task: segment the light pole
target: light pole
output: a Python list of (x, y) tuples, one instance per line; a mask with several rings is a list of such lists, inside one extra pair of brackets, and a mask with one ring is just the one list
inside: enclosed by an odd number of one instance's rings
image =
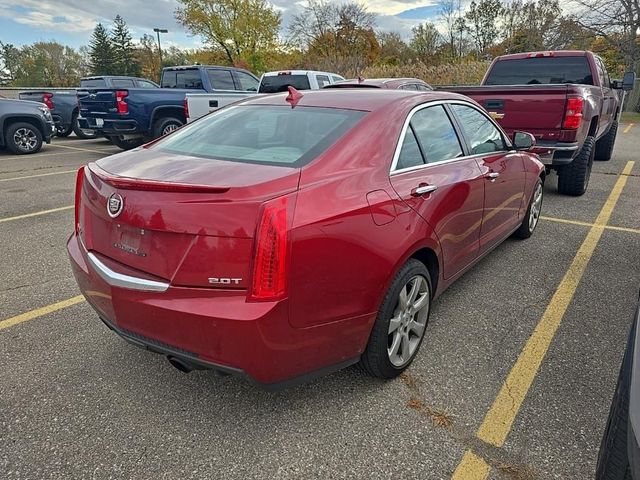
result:
[(162, 71), (162, 54), (160, 38), (160, 33), (168, 33), (168, 29), (157, 28), (157, 27), (152, 30), (157, 33), (157, 38), (159, 51), (160, 61), (160, 68)]

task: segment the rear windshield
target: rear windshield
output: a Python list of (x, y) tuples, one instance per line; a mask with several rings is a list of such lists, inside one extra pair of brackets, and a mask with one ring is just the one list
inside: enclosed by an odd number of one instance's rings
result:
[(100, 78), (98, 79), (82, 79), (80, 82), (80, 86), (84, 88), (99, 88), (106, 87), (106, 82), (104, 79)]
[(241, 162), (298, 167), (305, 165), (322, 153), (357, 123), (367, 113), (362, 111), (312, 107), (305, 107), (246, 105), (222, 109), (172, 134), (152, 147), (170, 153)]
[(307, 90), (311, 88), (310, 85), (308, 75), (293, 75), (281, 74), (273, 76), (263, 76), (259, 89), (259, 93), (275, 93), (287, 91), (289, 85), (299, 90)]
[(593, 80), (590, 67), (587, 58), (583, 56), (575, 57), (565, 57), (541, 57), (499, 61), (494, 64), (484, 84), (489, 85), (512, 85), (535, 84), (563, 84), (567, 83), (593, 85)]

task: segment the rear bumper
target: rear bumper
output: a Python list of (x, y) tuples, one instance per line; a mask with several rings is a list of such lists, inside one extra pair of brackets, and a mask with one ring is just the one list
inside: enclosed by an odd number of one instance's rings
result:
[(267, 389), (276, 389), (310, 380), (357, 362), (366, 344), (375, 316), (371, 315), (333, 322), (310, 328), (300, 329), (291, 327), (288, 317), (288, 301), (266, 302), (247, 302), (246, 291), (168, 286), (166, 290), (147, 291), (112, 285), (94, 270), (84, 245), (72, 234), (67, 245), (73, 272), (82, 292), (105, 324), (128, 341), (158, 353), (178, 358), (196, 368), (205, 368), (247, 377)]
[(547, 166), (563, 166), (571, 163), (579, 150), (580, 146), (577, 142), (560, 142), (538, 141), (533, 150), (534, 153), (538, 154), (543, 164)]
[[(81, 117), (77, 119), (81, 129), (94, 130), (104, 135), (109, 135), (144, 134), (139, 129), (139, 125), (137, 121), (133, 119), (100, 119), (96, 117)], [(98, 124), (99, 120), (103, 120), (102, 126)]]

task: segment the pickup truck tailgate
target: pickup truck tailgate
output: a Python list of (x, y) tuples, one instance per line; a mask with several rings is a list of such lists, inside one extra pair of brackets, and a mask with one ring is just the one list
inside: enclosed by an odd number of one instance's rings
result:
[(531, 133), (541, 140), (556, 140), (561, 131), (569, 85), (518, 85), (511, 86), (444, 87), (443, 89), (468, 96), (480, 104), (496, 119), (510, 136), (515, 130), (523, 130)]
[(79, 90), (77, 93), (80, 111), (83, 116), (98, 114), (105, 114), (115, 112), (117, 112), (116, 101), (116, 90), (89, 90)]

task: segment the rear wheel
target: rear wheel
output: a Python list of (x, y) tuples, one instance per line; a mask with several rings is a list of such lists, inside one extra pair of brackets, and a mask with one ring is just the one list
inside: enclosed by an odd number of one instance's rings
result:
[(9, 125), (5, 131), (5, 142), (7, 147), (15, 154), (29, 154), (36, 153), (41, 149), (43, 142), (43, 138), (40, 130), (30, 123), (22, 122), (18, 122)]
[(70, 124), (66, 126), (60, 125), (56, 126), (56, 136), (61, 137), (68, 137), (73, 131), (73, 126), (74, 125)]
[(145, 142), (144, 138), (138, 137), (131, 139), (124, 139), (119, 136), (111, 136), (110, 138), (113, 143), (117, 146), (123, 150), (130, 150), (138, 147), (144, 144)]
[(525, 239), (530, 237), (537, 226), (541, 212), (543, 200), (543, 187), (542, 180), (538, 179), (533, 191), (533, 194), (526, 213), (520, 226), (515, 232), (514, 235), (518, 238)]
[(432, 292), (430, 274), (424, 264), (414, 259), (410, 259), (397, 274), (384, 298), (365, 350), (360, 361), (361, 368), (368, 374), (381, 378), (394, 378), (404, 371), (411, 363), (415, 357), (423, 340), (429, 315)]
[(181, 127), (184, 123), (181, 119), (174, 117), (164, 117), (159, 119), (154, 123), (154, 127), (153, 131), (154, 139), (168, 134), (176, 130)]
[(558, 170), (559, 179), (558, 180), (558, 191), (562, 194), (577, 196), (581, 196), (586, 192), (589, 181), (595, 150), (595, 138), (589, 135), (585, 140), (583, 145), (579, 153), (569, 165), (564, 166)]
[(595, 154), (594, 159), (600, 161), (607, 161), (611, 159), (615, 143), (618, 126), (618, 121), (614, 121), (610, 127), (608, 132), (601, 139), (596, 142)]
[(72, 127), (73, 131), (78, 138), (85, 139), (92, 139), (98, 136), (97, 132), (93, 130), (87, 130), (80, 128), (78, 121), (78, 116), (75, 112), (72, 118)]

